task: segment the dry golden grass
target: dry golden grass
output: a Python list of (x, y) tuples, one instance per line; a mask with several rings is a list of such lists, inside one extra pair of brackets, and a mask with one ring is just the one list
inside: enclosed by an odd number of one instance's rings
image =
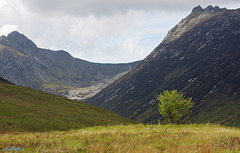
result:
[(157, 152), (170, 153), (193, 153), (232, 152), (240, 152), (240, 130), (235, 128), (228, 128), (217, 125), (208, 124), (176, 125), (165, 125), (161, 126), (155, 125), (148, 125), (139, 124), (135, 125), (123, 125), (102, 127), (102, 126), (62, 132), (2, 132), (0, 136), (0, 150), (8, 146), (22, 147), (23, 148), (21, 152), (34, 152), (38, 153), (47, 152), (51, 152), (55, 153), (62, 152), (94, 152), (98, 153), (101, 152), (141, 153), (153, 153)]

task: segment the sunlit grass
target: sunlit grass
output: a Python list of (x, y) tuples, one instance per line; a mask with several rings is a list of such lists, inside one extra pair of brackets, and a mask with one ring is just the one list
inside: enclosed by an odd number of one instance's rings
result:
[(134, 125), (100, 126), (69, 131), (59, 132), (6, 132), (1, 134), (0, 138), (1, 150), (7, 146), (23, 147), (22, 152), (96, 152), (138, 152), (142, 153), (161, 152), (182, 152), (186, 153), (197, 152), (240, 152), (240, 130), (235, 128), (228, 128), (217, 125), (206, 124), (204, 125), (200, 124), (184, 125), (165, 125), (161, 126), (157, 125), (151, 125), (138, 124)]

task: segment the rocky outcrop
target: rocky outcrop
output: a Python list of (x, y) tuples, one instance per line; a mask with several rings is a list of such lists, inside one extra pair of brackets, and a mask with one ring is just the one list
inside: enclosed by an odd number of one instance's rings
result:
[(221, 12), (227, 10), (226, 8), (221, 8), (217, 6), (213, 7), (214, 6), (210, 5), (204, 9), (199, 5), (200, 6), (198, 6), (194, 8), (193, 9), (191, 13), (191, 14), (196, 13), (202, 14), (203, 13), (214, 13)]
[(102, 90), (112, 83), (117, 80), (125, 74), (129, 72), (130, 71), (125, 71), (127, 72), (123, 72), (116, 75), (110, 78), (106, 79), (104, 79), (96, 84), (97, 85), (93, 85), (88, 87), (82, 88), (78, 88), (70, 89), (68, 92), (67, 98), (74, 100), (79, 100), (84, 101), (94, 96)]
[(223, 12), (227, 9), (225, 8), (220, 9), (218, 6), (213, 7), (211, 5), (204, 9), (200, 6), (196, 7), (191, 11), (193, 12), (174, 27), (174, 28), (169, 31), (167, 35), (164, 39), (162, 43), (168, 43), (177, 39), (184, 33), (190, 30), (202, 22), (203, 22), (212, 17), (218, 13)]

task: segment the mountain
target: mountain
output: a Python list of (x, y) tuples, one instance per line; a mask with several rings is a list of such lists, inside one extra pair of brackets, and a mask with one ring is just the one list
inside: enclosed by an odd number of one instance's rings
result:
[(189, 119), (193, 122), (205, 122), (207, 121), (230, 125), (240, 126), (240, 71), (240, 10), (228, 10), (224, 8), (209, 6), (203, 9), (200, 5), (192, 10), (191, 14), (184, 19), (173, 28), (168, 33), (164, 40), (153, 50), (151, 54), (147, 57), (136, 67), (128, 73), (87, 101), (87, 103), (105, 108), (126, 117), (145, 122), (156, 122), (156, 120), (164, 118), (158, 113), (157, 102), (156, 98), (158, 94), (165, 90), (169, 90), (176, 89), (184, 93), (186, 97), (192, 97), (195, 104)]
[[(60, 95), (67, 97), (68, 96), (72, 96), (69, 91), (81, 89), (97, 85), (100, 81), (105, 80), (106, 85), (111, 84), (106, 80), (114, 78), (119, 75), (132, 69), (139, 62), (135, 62), (127, 64), (103, 64), (93, 63), (72, 57), (70, 54), (64, 51), (53, 51), (45, 49), (38, 48), (33, 42), (24, 35), (16, 31), (15, 31), (5, 36), (0, 36), (0, 77), (7, 79), (14, 84), (41, 90)], [(90, 95), (93, 95), (97, 93), (94, 89), (93, 94)], [(90, 96), (85, 96), (86, 99)], [(97, 91), (100, 91), (99, 87)]]
[(29, 88), (14, 85), (5, 80), (0, 78), (0, 131), (5, 130), (11, 130), (38, 131), (43, 131), (64, 130), (77, 129), (85, 127), (94, 126), (105, 125), (128, 124), (134, 123), (132, 120), (124, 118), (118, 115), (104, 109), (84, 103), (70, 100), (65, 98), (47, 93)]

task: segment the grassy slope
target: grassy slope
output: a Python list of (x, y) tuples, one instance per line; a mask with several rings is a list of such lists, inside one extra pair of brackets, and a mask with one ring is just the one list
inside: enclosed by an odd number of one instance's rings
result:
[(196, 110), (190, 119), (192, 122), (197, 123), (203, 123), (207, 121), (207, 122), (216, 123), (229, 126), (240, 127), (240, 122), (239, 118), (240, 114), (240, 103), (239, 99), (235, 98), (228, 97), (224, 95), (216, 98), (210, 98), (202, 102), (202, 103)]
[(74, 129), (92, 126), (103, 125), (107, 125), (126, 124), (133, 123), (133, 121), (122, 117), (118, 115), (104, 109), (79, 102), (69, 100), (65, 98), (46, 93), (40, 91), (13, 85), (4, 82), (0, 80), (0, 130), (14, 130), (37, 131), (42, 131), (65, 130)]
[(173, 153), (178, 152), (185, 153), (200, 152), (198, 153), (223, 152), (239, 152), (240, 146), (240, 130), (235, 128), (228, 128), (217, 125), (206, 124), (178, 125), (163, 125), (165, 126), (136, 124), (137, 125), (121, 125), (104, 127), (100, 126), (69, 131), (61, 132), (26, 132), (2, 133), (0, 136), (0, 150), (8, 146), (14, 146), (17, 148), (22, 147), (22, 152), (33, 152), (38, 153), (51, 152), (55, 153), (60, 152), (114, 152), (149, 153), (154, 152)]

